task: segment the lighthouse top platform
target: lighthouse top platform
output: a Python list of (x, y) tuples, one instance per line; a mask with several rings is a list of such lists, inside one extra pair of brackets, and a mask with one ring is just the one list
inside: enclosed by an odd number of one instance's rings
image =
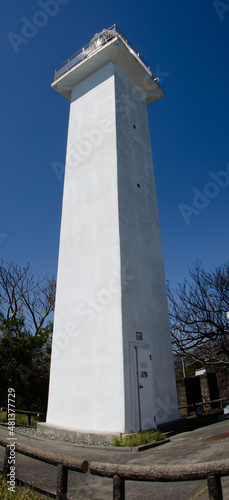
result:
[(74, 87), (80, 82), (106, 64), (110, 63), (118, 65), (136, 85), (143, 93), (148, 104), (162, 97), (164, 93), (160, 87), (159, 83), (159, 79), (150, 67), (121, 32), (115, 24), (113, 26), (95, 35), (87, 46), (84, 47), (56, 69), (52, 87), (71, 102), (71, 93)]

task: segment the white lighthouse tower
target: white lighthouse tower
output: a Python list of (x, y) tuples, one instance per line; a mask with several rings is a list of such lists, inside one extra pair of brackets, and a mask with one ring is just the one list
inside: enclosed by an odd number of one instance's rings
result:
[(113, 434), (154, 428), (160, 423), (178, 419), (178, 412), (162, 251), (147, 111), (147, 105), (164, 96), (157, 77), (116, 26), (95, 35), (89, 45), (57, 69), (52, 87), (70, 101), (70, 110), (61, 227), (53, 340), (47, 421), (42, 427), (42, 431), (84, 433), (91, 437), (95, 434)]

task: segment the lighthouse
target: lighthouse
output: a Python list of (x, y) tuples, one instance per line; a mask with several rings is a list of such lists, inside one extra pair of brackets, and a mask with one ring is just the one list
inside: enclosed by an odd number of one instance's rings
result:
[(159, 424), (179, 419), (170, 331), (162, 249), (147, 110), (147, 106), (163, 96), (158, 77), (115, 25), (95, 35), (91, 42), (57, 69), (52, 87), (70, 102), (70, 109), (66, 156), (55, 309), (47, 419), (46, 424), (40, 424), (42, 431), (71, 433), (78, 435), (85, 434), (93, 440), (93, 436), (112, 435), (154, 428)]

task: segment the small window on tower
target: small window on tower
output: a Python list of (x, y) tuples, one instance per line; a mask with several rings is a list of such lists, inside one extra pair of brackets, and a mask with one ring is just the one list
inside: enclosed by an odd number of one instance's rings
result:
[(136, 340), (142, 341), (143, 339), (142, 332), (136, 332)]

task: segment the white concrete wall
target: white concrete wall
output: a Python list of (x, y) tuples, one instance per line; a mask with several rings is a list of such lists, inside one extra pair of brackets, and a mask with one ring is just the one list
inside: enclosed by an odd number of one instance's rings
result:
[[(130, 366), (134, 361), (133, 345), (141, 345), (146, 344), (151, 346), (155, 399), (154, 415), (152, 415), (152, 427), (162, 422), (179, 418), (176, 391), (169, 322), (163, 259), (152, 157), (147, 111), (144, 97), (120, 69), (116, 66), (117, 155), (120, 227), (121, 273), (132, 277), (127, 286), (122, 289), (122, 317), (124, 346), (126, 425), (127, 429), (134, 430), (138, 427), (139, 419), (136, 411), (137, 403), (136, 381), (133, 381), (134, 374)], [(136, 331), (143, 332), (143, 342), (136, 342)], [(125, 109), (119, 105), (125, 102)]]
[(152, 426), (157, 423), (178, 418), (174, 373), (169, 328), (167, 303), (157, 204), (146, 106), (144, 97), (117, 66), (107, 64), (76, 86), (72, 94), (69, 123), (59, 256), (53, 344), (47, 423), (87, 432), (125, 432), (139, 429), (139, 419), (134, 349), (136, 343), (136, 331), (143, 332), (143, 342), (151, 348), (155, 398), (155, 410), (152, 416)]
[(118, 214), (116, 131), (114, 69), (113, 65), (107, 65), (77, 86), (73, 92), (70, 112), (61, 229), (54, 328), (53, 346), (47, 423), (81, 430), (111, 432), (124, 431), (124, 395), (120, 268), (120, 250)]

